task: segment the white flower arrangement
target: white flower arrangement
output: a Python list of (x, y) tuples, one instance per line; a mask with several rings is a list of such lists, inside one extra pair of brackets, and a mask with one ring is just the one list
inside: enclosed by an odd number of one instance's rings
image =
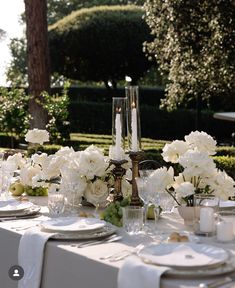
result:
[[(8, 159), (15, 163), (15, 167), (19, 169), (19, 181), (26, 187), (30, 187), (30, 191), (41, 187), (45, 188), (49, 188), (54, 181), (58, 182), (58, 178), (60, 181), (60, 190), (69, 197), (69, 194), (74, 193), (79, 202), (84, 197), (88, 201), (96, 206), (105, 202), (109, 195), (110, 187), (114, 187), (114, 180), (111, 171), (113, 167), (109, 167), (109, 157), (105, 156), (102, 150), (95, 146), (93, 144), (83, 151), (74, 151), (73, 148), (65, 147), (61, 148), (59, 151), (52, 155), (48, 155), (45, 153), (39, 154), (35, 153), (29, 158), (23, 158), (22, 155), (18, 154)], [(123, 180), (123, 192), (125, 196), (129, 194), (131, 185), (125, 180)], [(29, 133), (27, 139), (31, 141), (31, 138), (34, 133)], [(44, 141), (40, 138), (41, 144)]]
[(172, 195), (178, 205), (182, 205), (193, 206), (193, 195), (201, 193), (212, 194), (221, 199), (226, 200), (231, 196), (235, 196), (235, 181), (223, 171), (217, 169), (215, 164), (211, 156), (216, 153), (216, 141), (211, 136), (204, 132), (195, 131), (184, 137), (185, 141), (176, 140), (171, 143), (164, 146), (162, 155), (164, 160), (173, 164), (178, 163), (180, 167), (180, 172), (178, 173), (174, 172), (172, 166), (168, 169), (162, 168), (155, 170), (150, 176), (148, 180), (149, 184), (155, 185), (155, 191), (166, 192)]

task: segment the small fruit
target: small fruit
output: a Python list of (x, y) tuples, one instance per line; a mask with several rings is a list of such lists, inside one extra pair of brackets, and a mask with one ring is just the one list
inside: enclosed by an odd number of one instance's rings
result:
[(147, 208), (147, 219), (155, 219), (155, 215), (154, 211), (155, 205), (154, 204), (150, 204)]
[(9, 190), (12, 194), (14, 196), (19, 196), (23, 194), (24, 192), (24, 185), (22, 183), (18, 182), (15, 182), (11, 184), (9, 188)]

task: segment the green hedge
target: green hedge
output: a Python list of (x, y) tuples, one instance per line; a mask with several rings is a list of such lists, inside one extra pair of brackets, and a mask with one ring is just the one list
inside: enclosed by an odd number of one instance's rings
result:
[[(195, 110), (187, 110), (180, 109), (172, 112), (168, 112), (164, 110), (160, 110), (157, 106), (143, 105), (141, 107), (141, 119), (142, 137), (146, 137), (154, 139), (162, 139), (169, 140), (182, 139), (187, 134), (196, 129), (195, 124), (196, 114)], [(69, 105), (70, 124), (71, 122), (70, 130), (71, 132), (82, 133), (105, 134), (111, 134), (112, 103), (78, 102), (74, 102)], [(201, 126), (200, 130), (204, 131), (216, 138), (217, 142), (231, 141), (231, 135), (233, 131), (235, 131), (234, 123), (227, 121), (218, 120), (213, 118), (213, 111), (202, 111)]]
[(118, 5), (116, 6), (99, 6), (75, 11), (49, 27), (50, 50), (52, 67), (52, 71), (65, 76), (70, 79), (85, 81), (103, 81), (107, 86), (108, 80), (114, 84), (124, 79), (126, 75), (130, 76), (135, 82), (142, 77), (152, 64), (145, 55), (143, 51), (143, 42), (152, 40), (149, 28), (143, 18), (144, 11), (140, 7), (133, 5)]

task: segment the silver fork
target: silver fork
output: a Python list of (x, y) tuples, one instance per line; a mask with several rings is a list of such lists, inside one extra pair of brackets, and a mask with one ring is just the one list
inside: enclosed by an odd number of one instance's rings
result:
[[(131, 255), (138, 254), (140, 250), (142, 250), (144, 248), (144, 244), (140, 243), (142, 244), (137, 245), (134, 249), (130, 250), (125, 250), (121, 251), (118, 255), (115, 255), (115, 254), (107, 258), (105, 259), (109, 259), (110, 262), (116, 262), (122, 260)], [(120, 253), (123, 252), (122, 254)]]
[(218, 288), (230, 283), (234, 282), (235, 280), (235, 276), (229, 277), (231, 276), (227, 276), (222, 279), (219, 279), (210, 283), (206, 284), (207, 283), (200, 283), (198, 287), (199, 288), (215, 288), (219, 287)]

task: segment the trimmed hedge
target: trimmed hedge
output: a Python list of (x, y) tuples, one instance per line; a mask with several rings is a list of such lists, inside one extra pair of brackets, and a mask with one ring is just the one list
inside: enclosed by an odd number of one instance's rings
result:
[(114, 85), (119, 80), (123, 80), (127, 74), (135, 82), (139, 80), (153, 63), (148, 60), (143, 51), (143, 42), (152, 40), (152, 36), (149, 28), (143, 18), (144, 13), (141, 7), (133, 5), (118, 5), (116, 6), (99, 6), (75, 11), (49, 27), (50, 50), (52, 67), (52, 71), (65, 76), (70, 79), (85, 81), (102, 81), (107, 84), (110, 80)]
[[(164, 110), (160, 110), (156, 105), (143, 105), (140, 107), (141, 111), (141, 121), (142, 137), (146, 137), (154, 139), (162, 139), (169, 140), (182, 139), (184, 136), (192, 131), (196, 130), (195, 124), (196, 114), (195, 110), (180, 109), (172, 112), (168, 112)], [(70, 125), (70, 131), (78, 133), (111, 134), (112, 104), (107, 102), (103, 103), (87, 102), (73, 102), (69, 104)], [(213, 118), (214, 111), (202, 111), (201, 122), (201, 126), (200, 130), (204, 131), (216, 138), (217, 142), (231, 141), (231, 133), (235, 130), (233, 122), (217, 120)]]

